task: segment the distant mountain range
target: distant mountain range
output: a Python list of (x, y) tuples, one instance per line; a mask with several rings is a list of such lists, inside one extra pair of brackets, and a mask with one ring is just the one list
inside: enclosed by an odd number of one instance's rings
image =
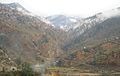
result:
[(79, 17), (72, 16), (74, 17), (70, 16), (72, 17), (68, 16), (62, 15), (52, 15), (54, 16), (49, 16), (45, 18), (48, 20), (57, 28), (67, 31), (72, 27), (72, 25), (79, 21), (81, 18)]

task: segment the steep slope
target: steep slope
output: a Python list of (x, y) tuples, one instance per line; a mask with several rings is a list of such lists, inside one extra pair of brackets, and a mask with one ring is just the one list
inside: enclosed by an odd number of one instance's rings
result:
[(84, 49), (80, 49), (75, 52), (72, 53), (65, 56), (63, 57), (65, 58), (61, 58), (62, 65), (67, 66), (73, 66), (78, 67), (79, 65), (79, 68), (81, 64), (81, 66), (83, 65), (87, 65), (85, 64), (90, 65), (95, 65), (93, 66), (97, 65), (102, 66), (100, 65), (107, 66), (105, 65), (110, 66), (120, 66), (120, 59), (119, 61), (120, 55), (120, 43), (119, 45), (120, 39), (118, 38), (114, 38), (116, 39), (112, 39), (107, 41), (107, 40), (103, 42), (100, 44), (96, 45), (92, 47), (88, 47)]
[(72, 40), (66, 43), (65, 47), (64, 48), (66, 49), (70, 47), (72, 47), (70, 48), (74, 47), (74, 45), (78, 47), (79, 47), (81, 46), (82, 48), (87, 44), (85, 43), (93, 45), (92, 41), (96, 42), (93, 44), (100, 42), (100, 40), (105, 40), (103, 39), (114, 37), (112, 36), (116, 37), (114, 36), (119, 36), (119, 30), (120, 26), (119, 28), (120, 24), (119, 22), (120, 14), (119, 16), (120, 10), (119, 8), (115, 8), (117, 9), (114, 9), (100, 13), (99, 13), (95, 15), (79, 21), (79, 22), (74, 25), (76, 26), (72, 28), (69, 32), (71, 35)]
[[(90, 17), (85, 20), (88, 20), (89, 18), (89, 22), (84, 22), (81, 26), (81, 24), (76, 28), (81, 29), (80, 27), (83, 27), (83, 25), (87, 26), (85, 28), (81, 28), (85, 31), (80, 34), (76, 36), (76, 35), (76, 34), (81, 32), (81, 30), (75, 30), (76, 33), (74, 33), (75, 36), (73, 36), (73, 39), (64, 46), (64, 50), (68, 51), (67, 52), (64, 58), (62, 58), (65, 64), (71, 63), (70, 66), (78, 66), (83, 63), (88, 64), (105, 65), (110, 65), (115, 66), (115, 65), (119, 66), (120, 60), (119, 61), (120, 55), (119, 56), (120, 50), (119, 45), (120, 35), (120, 18), (119, 11), (120, 11), (117, 7), (117, 13), (112, 10), (108, 12), (107, 16), (102, 13), (97, 14), (97, 15)], [(98, 20), (98, 14), (99, 16), (100, 20)], [(111, 13), (112, 11), (112, 15)], [(92, 20), (92, 24), (91, 22)], [(89, 26), (90, 24), (90, 28)], [(72, 31), (74, 32), (74, 30)]]
[[(59, 40), (58, 34), (60, 30), (56, 30), (51, 26), (50, 26), (35, 16), (31, 15), (31, 13), (27, 11), (17, 3), (13, 3), (11, 4), (0, 4), (0, 45), (1, 47), (6, 49), (10, 58), (14, 60), (18, 58), (21, 58), (22, 61), (27, 61), (33, 63), (40, 62), (42, 59), (42, 61), (47, 58), (51, 58), (50, 59), (60, 55), (61, 51), (62, 52), (60, 48), (57, 43), (57, 36)], [(19, 9), (21, 10), (18, 10)]]
[(81, 35), (80, 35), (79, 39), (83, 40), (81, 42), (83, 41), (83, 43), (86, 43), (90, 45), (97, 43), (99, 43), (104, 40), (107, 39), (116, 38), (114, 37), (119, 37), (120, 35), (120, 29), (119, 31), (120, 27), (120, 17), (119, 16), (117, 17), (110, 18), (99, 24), (97, 24), (93, 27), (87, 30)]

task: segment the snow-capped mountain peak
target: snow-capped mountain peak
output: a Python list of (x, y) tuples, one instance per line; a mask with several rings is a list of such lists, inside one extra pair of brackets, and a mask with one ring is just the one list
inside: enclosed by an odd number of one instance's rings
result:
[(32, 13), (27, 10), (22, 6), (18, 3), (11, 3), (7, 4), (7, 3), (4, 4), (0, 3), (0, 7), (1, 5), (0, 9), (1, 11), (0, 12), (4, 12), (2, 11), (9, 12), (14, 12), (15, 10), (16, 14), (18, 12), (22, 14), (34, 16), (36, 15)]
[(52, 15), (54, 16), (49, 16), (45, 18), (51, 22), (51, 24), (55, 25), (55, 27), (61, 29), (65, 31), (68, 31), (72, 26), (74, 24), (80, 20), (82, 18), (78, 17), (75, 17), (63, 15)]
[(31, 13), (22, 6), (18, 3), (12, 3), (7, 5), (10, 6), (8, 7), (15, 9), (19, 10), (17, 11), (21, 11), (29, 13)]

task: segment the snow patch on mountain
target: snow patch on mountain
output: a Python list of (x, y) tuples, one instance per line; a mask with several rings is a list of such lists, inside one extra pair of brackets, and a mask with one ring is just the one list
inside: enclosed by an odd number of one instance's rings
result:
[(77, 20), (72, 18), (70, 18), (70, 21), (73, 22), (77, 22)]

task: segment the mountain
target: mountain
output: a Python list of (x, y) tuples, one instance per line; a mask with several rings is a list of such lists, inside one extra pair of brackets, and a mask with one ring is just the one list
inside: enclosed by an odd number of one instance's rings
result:
[[(67, 53), (67, 57), (63, 58), (63, 60), (65, 59), (72, 61), (70, 66), (75, 65), (76, 67), (78, 60), (76, 60), (76, 56), (81, 62), (77, 65), (80, 65), (82, 62), (88, 64), (105, 65), (119, 65), (120, 61), (119, 62), (120, 54), (119, 56), (120, 51), (119, 50), (120, 32), (120, 9), (118, 8), (107, 11), (103, 12), (102, 12), (90, 17), (85, 19), (82, 22), (78, 22), (77, 24), (78, 28), (77, 26), (76, 30), (72, 30), (72, 33), (73, 39), (67, 43), (66, 44), (64, 47), (64, 50), (68, 51)], [(67, 64), (67, 63), (68, 62), (64, 63)], [(72, 60), (71, 58), (72, 55)], [(96, 58), (95, 60), (93, 59)], [(82, 30), (82, 34), (81, 32)]]
[[(100, 68), (103, 67), (108, 66), (106, 67), (111, 67), (112, 65), (112, 67), (116, 66), (118, 67), (110, 70), (119, 71), (120, 67), (119, 69), (120, 63), (120, 59), (119, 61), (120, 55), (119, 56), (120, 52), (120, 43), (119, 45), (120, 40), (117, 36), (116, 38), (114, 38), (110, 40), (110, 39), (100, 43), (100, 44), (92, 46), (93, 47), (87, 47), (83, 49), (77, 49), (76, 51), (63, 56), (60, 60), (62, 66), (63, 65), (69, 67), (71, 66), (78, 67), (86, 66), (89, 67), (88, 69), (92, 66), (100, 66)], [(95, 70), (95, 67), (94, 68)]]
[[(118, 36), (119, 35), (119, 31), (118, 31), (114, 28), (119, 28), (119, 24), (120, 10), (119, 8), (117, 8), (115, 9), (110, 10), (103, 12), (99, 13), (95, 15), (81, 20), (76, 23), (75, 23), (73, 28), (69, 30), (70, 35), (71, 33), (72, 40), (67, 43), (65, 47), (66, 48), (70, 46), (71, 47), (73, 47), (72, 44), (75, 45), (73, 44), (78, 45), (75, 43), (81, 43), (85, 41), (83, 40), (90, 42), (88, 43), (92, 42), (86, 38), (89, 38), (90, 40), (90, 37), (93, 38), (93, 35), (97, 37), (100, 37), (101, 36), (101, 38), (97, 40), (99, 40), (103, 39), (110, 37), (110, 36), (114, 36), (116, 34), (111, 31), (113, 31), (117, 32)], [(102, 35), (99, 35), (100, 34), (105, 34), (106, 36), (106, 37)], [(83, 38), (82, 38), (84, 34), (85, 35), (87, 36)], [(96, 38), (91, 41), (94, 41), (98, 38)], [(104, 28), (104, 32), (103, 30)], [(101, 29), (101, 33), (100, 31)]]
[(45, 18), (40, 16), (37, 16), (28, 11), (18, 3), (13, 3), (9, 4), (0, 4), (0, 56), (0, 66), (5, 65), (15, 65), (19, 63), (17, 62), (28, 62), (32, 64), (43, 63), (56, 64), (57, 66), (57, 63), (62, 66), (70, 66), (78, 67), (81, 65), (85, 64), (94, 65), (92, 64), (101, 65), (113, 65), (119, 66), (120, 60), (119, 62), (120, 54), (119, 56), (120, 50), (119, 46), (120, 38), (120, 8), (113, 9), (108, 11), (102, 12), (90, 17), (86, 18), (80, 18), (72, 17), (61, 15), (50, 16)]
[(73, 36), (74, 38), (80, 35), (90, 28), (91, 28), (101, 23), (110, 18), (117, 17), (119, 17), (120, 15), (120, 9), (118, 6), (118, 8), (110, 10), (105, 11), (98, 13), (93, 16), (87, 18), (83, 18), (77, 21), (76, 23), (72, 24), (72, 26), (69, 30), (69, 32), (73, 35), (75, 36)]
[[(9, 4), (0, 4), (0, 47), (5, 49), (7, 51), (7, 55), (14, 61), (18, 60), (16, 59), (21, 59), (21, 62), (26, 62), (26, 61), (30, 63), (34, 63), (34, 64), (39, 62), (39, 63), (46, 60), (47, 59), (51, 60), (55, 57), (59, 56), (62, 52), (61, 48), (58, 46), (60, 45), (62, 41), (59, 35), (62, 34), (62, 31), (54, 29), (53, 27), (46, 23), (42, 20), (28, 11), (19, 4), (17, 3), (13, 3)], [(60, 40), (61, 40), (61, 42), (59, 41)]]
[(71, 28), (74, 23), (79, 22), (77, 21), (81, 19), (80, 17), (76, 17), (72, 16), (74, 17), (71, 16), (59, 15), (52, 15), (54, 16), (49, 16), (45, 18), (50, 21), (56, 28), (62, 29), (66, 31), (67, 31)]

